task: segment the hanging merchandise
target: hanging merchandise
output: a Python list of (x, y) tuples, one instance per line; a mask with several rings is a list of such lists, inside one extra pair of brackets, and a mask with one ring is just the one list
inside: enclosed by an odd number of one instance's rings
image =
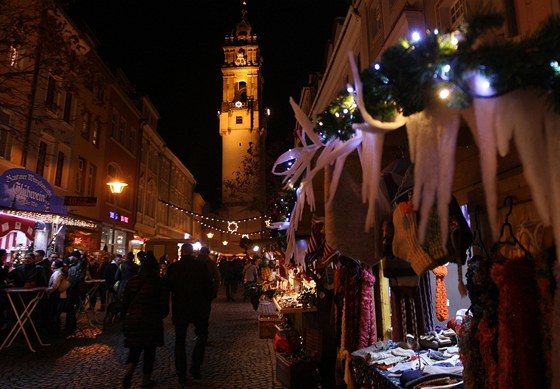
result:
[(436, 316), (439, 321), (444, 321), (448, 320), (447, 292), (444, 279), (447, 274), (447, 268), (444, 264), (433, 269), (432, 270), (436, 278), (435, 300)]
[(399, 203), (395, 209), (393, 214), (394, 236), (392, 246), (393, 252), (398, 257), (407, 260), (411, 265), (417, 275), (421, 275), (428, 270), (434, 265), (434, 261), (424, 250), (418, 240), (418, 235), (416, 221), (416, 215), (412, 206), (412, 201)]

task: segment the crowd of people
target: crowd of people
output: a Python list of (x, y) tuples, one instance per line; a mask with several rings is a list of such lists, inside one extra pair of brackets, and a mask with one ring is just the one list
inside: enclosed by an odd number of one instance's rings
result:
[[(157, 260), (152, 251), (112, 255), (103, 251), (92, 254), (75, 250), (64, 256), (53, 253), (47, 256), (43, 249), (25, 253), (21, 265), (15, 266), (6, 263), (8, 253), (0, 248), (0, 288), (13, 287), (28, 288), (47, 287), (47, 298), (42, 299), (36, 310), (34, 320), (41, 335), (47, 338), (71, 335), (77, 330), (77, 316), (80, 310), (91, 310), (104, 311), (113, 303), (118, 304), (123, 323), (124, 345), (129, 351), (122, 383), (124, 388), (130, 388), (134, 372), (142, 355), (142, 387), (152, 387), (156, 384), (151, 379), (157, 348), (163, 345), (163, 321), (171, 311), (171, 320), (175, 330), (175, 365), (179, 383), (185, 384), (188, 371), (194, 379), (201, 379), (201, 371), (208, 335), (208, 326), (212, 302), (217, 296), (220, 285), (224, 286), (227, 301), (234, 301), (238, 290), (261, 281), (271, 281), (275, 273), (271, 265), (257, 258), (223, 257), (216, 260), (211, 258), (209, 249), (203, 246), (196, 257), (191, 243), (182, 245), (180, 260), (170, 263), (166, 254)], [(1, 293), (0, 300), (0, 342), (14, 324), (15, 316), (6, 303), (6, 295)], [(191, 356), (190, 369), (187, 369), (186, 338), (189, 324), (194, 326), (196, 343)], [(84, 298), (88, 290), (87, 280), (103, 280), (95, 292)]]

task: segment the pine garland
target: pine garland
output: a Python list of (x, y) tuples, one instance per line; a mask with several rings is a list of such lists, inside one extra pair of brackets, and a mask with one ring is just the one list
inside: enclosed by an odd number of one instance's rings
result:
[[(503, 24), (504, 18), (496, 12), (474, 15), (460, 30), (441, 35), (437, 30), (427, 31), (423, 37), (418, 34), (409, 39), (404, 39), (384, 52), (379, 63), (374, 63), (362, 72), (360, 76), (364, 89), (364, 102), (368, 113), (378, 120), (390, 121), (399, 113), (408, 116), (422, 111), (437, 99), (445, 100), (448, 106), (460, 109), (467, 108), (475, 97), (489, 98), (498, 96), (516, 89), (533, 87), (540, 89), (550, 97), (551, 104), (556, 111), (560, 111), (560, 16), (554, 14), (532, 35), (517, 41), (506, 41), (495, 32)], [(339, 94), (323, 113), (317, 116), (315, 130), (325, 142), (334, 138), (345, 141), (354, 136), (353, 124), (360, 124), (363, 120), (354, 101), (354, 91), (349, 88)]]

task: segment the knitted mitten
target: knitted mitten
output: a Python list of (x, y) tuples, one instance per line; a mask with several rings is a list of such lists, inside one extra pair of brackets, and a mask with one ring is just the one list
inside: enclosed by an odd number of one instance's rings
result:
[(417, 275), (420, 275), (427, 271), (433, 264), (433, 260), (423, 249), (418, 240), (416, 216), (410, 202), (408, 203), (400, 203), (395, 209), (393, 214), (394, 236), (392, 246), (394, 255), (409, 262)]

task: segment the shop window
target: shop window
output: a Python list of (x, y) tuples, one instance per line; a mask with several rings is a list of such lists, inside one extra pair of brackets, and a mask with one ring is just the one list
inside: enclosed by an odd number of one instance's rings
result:
[(44, 170), (46, 162), (47, 149), (47, 145), (45, 142), (41, 141), (40, 140), (38, 154), (37, 156), (36, 173), (42, 176), (44, 175)]
[(64, 166), (65, 158), (65, 154), (61, 151), (58, 152), (57, 160), (55, 176), (55, 186), (61, 187), (62, 185), (62, 179)]

